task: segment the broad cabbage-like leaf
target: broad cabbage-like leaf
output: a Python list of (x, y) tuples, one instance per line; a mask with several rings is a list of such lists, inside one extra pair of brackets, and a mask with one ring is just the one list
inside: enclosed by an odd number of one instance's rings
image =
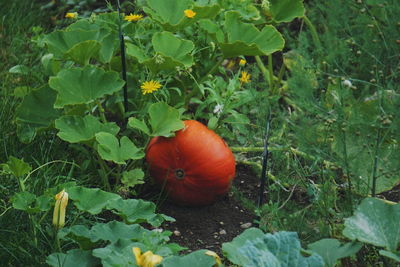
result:
[(345, 220), (345, 227), (342, 234), (352, 240), (358, 240), (362, 242), (385, 248), (390, 251), (395, 252), (400, 244), (400, 229), (399, 225), (400, 219), (400, 204), (390, 203), (380, 199), (374, 198), (365, 198), (357, 208), (353, 216)]
[(75, 116), (66, 115), (61, 117), (55, 121), (55, 126), (59, 131), (58, 135), (62, 140), (67, 141), (71, 143), (76, 143), (81, 142), (88, 141), (94, 138), (96, 133), (101, 132), (106, 132), (110, 133), (114, 135), (118, 133), (119, 127), (114, 123), (102, 123), (95, 117), (91, 115), (86, 115), (85, 117)]
[[(265, 266), (265, 267), (302, 266), (323, 267), (324, 265), (323, 259), (316, 253), (308, 257), (302, 256), (300, 242), (296, 232), (286, 232), (284, 231), (273, 234), (265, 234), (253, 239), (247, 239), (244, 243), (240, 242), (234, 242), (231, 252), (235, 249), (237, 254), (240, 254), (240, 257), (234, 257), (235, 263), (236, 264), (248, 267), (252, 267)], [(233, 255), (228, 253), (228, 259), (231, 260), (230, 255)]]
[(97, 150), (102, 159), (112, 161), (118, 164), (125, 164), (125, 161), (131, 159), (140, 159), (144, 157), (144, 153), (141, 149), (137, 148), (134, 144), (128, 137), (124, 136), (119, 140), (112, 134), (105, 132), (100, 132), (95, 134), (98, 143)]
[(49, 83), (50, 87), (58, 92), (54, 107), (57, 108), (61, 108), (67, 105), (87, 104), (92, 102), (97, 99), (106, 95), (110, 95), (120, 90), (124, 86), (124, 81), (120, 79), (118, 73), (111, 71), (105, 71), (94, 66), (87, 65), (83, 68), (76, 68), (64, 69), (54, 76), (49, 79)]

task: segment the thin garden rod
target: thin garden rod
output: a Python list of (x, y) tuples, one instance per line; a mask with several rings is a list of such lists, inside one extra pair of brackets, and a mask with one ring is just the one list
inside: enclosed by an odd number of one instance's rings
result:
[(121, 1), (117, 0), (117, 4), (119, 19), (118, 29), (119, 33), (120, 45), (121, 53), (122, 73), (122, 77), (125, 82), (124, 87), (124, 109), (125, 115), (128, 110), (128, 94), (127, 89), (128, 91), (127, 80), (126, 60), (125, 48), (124, 37), (125, 36), (123, 36), (121, 24), (122, 24), (121, 17), (121, 11), (120, 2)]
[(264, 146), (262, 164), (261, 176), (260, 187), (258, 202), (257, 207), (260, 208), (263, 203), (264, 190), (269, 188), (269, 183), (265, 180), (267, 180), (267, 169), (269, 153), (268, 147), (269, 137), (270, 126), (271, 116), (271, 111), (269, 111), (268, 119), (267, 120), (265, 130)]

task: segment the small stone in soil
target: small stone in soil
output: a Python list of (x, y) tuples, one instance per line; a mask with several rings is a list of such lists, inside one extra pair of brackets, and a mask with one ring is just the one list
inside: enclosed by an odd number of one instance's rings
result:
[(180, 236), (181, 235), (180, 231), (176, 230), (172, 233), (176, 236)]
[(219, 230), (219, 234), (222, 235), (226, 235), (227, 233), (223, 228), (220, 232)]
[(246, 229), (251, 227), (252, 225), (253, 224), (249, 222), (247, 223), (241, 224), (240, 226), (242, 229)]

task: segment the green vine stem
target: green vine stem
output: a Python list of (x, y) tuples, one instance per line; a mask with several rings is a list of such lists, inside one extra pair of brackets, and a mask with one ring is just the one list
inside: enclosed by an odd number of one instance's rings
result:
[(269, 79), (269, 83), (270, 91), (273, 95), (275, 93), (274, 90), (274, 83), (273, 66), (273, 61), (272, 54), (269, 54), (268, 57), (268, 63)]
[[(314, 161), (321, 160), (316, 157), (308, 154), (295, 148), (291, 147), (278, 147), (274, 146), (276, 147), (269, 147), (270, 151), (289, 152), (289, 151), (294, 154), (298, 156), (302, 157), (308, 160), (312, 160)], [(259, 152), (263, 152), (264, 147), (230, 147), (231, 151), (235, 153), (242, 153)], [(323, 165), (327, 167), (337, 166), (334, 163), (326, 160), (322, 160)]]
[(263, 75), (265, 80), (270, 84), (270, 75), (268, 70), (267, 69), (259, 56), (255, 56), (255, 59), (258, 67)]
[(111, 186), (107, 176), (111, 171), (110, 171), (108, 166), (106, 164), (103, 159), (101, 159), (99, 155), (97, 155), (99, 164), (101, 168), (101, 177), (103, 181), (104, 187), (105, 187), (107, 191), (111, 192)]
[(106, 123), (107, 121), (105, 115), (105, 111), (100, 101), (98, 100), (96, 100), (96, 104), (98, 108), (100, 115), (100, 117), (103, 123)]
[(308, 28), (309, 28), (311, 36), (313, 40), (319, 51), (322, 49), (321, 40), (320, 42), (319, 36), (314, 25), (313, 24), (305, 14), (303, 17), (303, 19), (304, 21)]

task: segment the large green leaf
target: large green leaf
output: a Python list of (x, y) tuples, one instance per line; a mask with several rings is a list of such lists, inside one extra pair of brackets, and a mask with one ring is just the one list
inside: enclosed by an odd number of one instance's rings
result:
[(97, 142), (99, 143), (97, 149), (98, 152), (101, 157), (106, 160), (112, 161), (118, 164), (125, 164), (125, 161), (131, 159), (140, 159), (144, 157), (144, 153), (141, 149), (137, 148), (134, 144), (128, 137), (124, 136), (119, 140), (112, 134), (105, 132), (101, 132), (95, 134)]
[(375, 198), (365, 198), (357, 208), (353, 216), (345, 220), (345, 227), (342, 234), (344, 235), (352, 240), (358, 240), (362, 242), (385, 248), (390, 251), (395, 252), (400, 244), (400, 229), (399, 225), (400, 219), (400, 204), (389, 203), (383, 200)]
[(248, 229), (247, 229), (242, 233), (236, 237), (230, 242), (224, 243), (222, 245), (222, 250), (224, 254), (228, 257), (229, 261), (235, 264), (239, 264), (247, 262), (247, 258), (243, 255), (239, 253), (238, 254), (238, 249), (243, 246), (247, 240), (253, 240), (257, 238), (258, 238), (264, 234), (263, 231), (258, 228), (250, 228)]
[(189, 54), (194, 48), (194, 43), (188, 40), (181, 39), (169, 32), (161, 32), (153, 35), (152, 39), (152, 43), (155, 51), (157, 55), (151, 59), (144, 62), (152, 71), (165, 70), (170, 70), (174, 69), (178, 66), (189, 67), (193, 65), (193, 56)]
[(114, 123), (107, 123), (103, 124), (95, 117), (91, 115), (86, 115), (85, 117), (75, 116), (71, 116), (67, 115), (61, 117), (55, 121), (55, 126), (59, 131), (58, 136), (63, 140), (73, 143), (88, 141), (94, 138), (96, 133), (101, 132), (106, 132), (110, 133), (114, 135), (119, 132), (119, 127)]
[(79, 210), (87, 212), (94, 215), (99, 213), (111, 202), (121, 198), (119, 195), (112, 193), (106, 192), (96, 188), (94, 189), (77, 186), (65, 189), (69, 195), (69, 197), (73, 202), (73, 203)]
[(132, 251), (133, 246), (138, 248), (139, 244), (127, 239), (122, 239), (103, 248), (98, 248), (93, 250), (93, 255), (96, 257), (101, 259), (101, 266), (105, 267), (128, 266), (135, 266), (135, 258)]
[(303, 3), (303, 0), (270, 0), (270, 12), (273, 20), (278, 23), (285, 22), (289, 22), (293, 20), (295, 18), (304, 16), (305, 10)]
[(130, 199), (126, 200), (118, 199), (113, 201), (108, 204), (107, 208), (113, 210), (113, 212), (121, 217), (125, 222), (130, 224), (135, 223), (141, 223), (145, 222), (150, 224), (156, 227), (160, 226), (162, 222), (166, 220), (170, 221), (174, 221), (174, 219), (168, 216), (161, 214), (156, 214), (156, 207), (154, 203), (146, 201), (139, 199)]
[(235, 57), (241, 55), (255, 56), (258, 55), (268, 55), (283, 49), (284, 45), (284, 39), (274, 26), (268, 25), (266, 26), (260, 31), (252, 24), (241, 22), (239, 13), (234, 11), (230, 11), (225, 13), (225, 28), (228, 38), (226, 43), (220, 43), (220, 46), (225, 57)]
[[(50, 53), (52, 53), (59, 58), (70, 58), (76, 62), (82, 64), (87, 64), (90, 58), (96, 58), (105, 63), (110, 61), (115, 49), (115, 34), (111, 33), (107, 28), (102, 28), (97, 25), (86, 22), (85, 23), (79, 22), (79, 26), (71, 27), (71, 26), (65, 30), (58, 30), (53, 32), (46, 36), (45, 41), (48, 47)], [(81, 26), (85, 25), (85, 27)]]
[(88, 41), (81, 42), (75, 45), (64, 54), (69, 57), (74, 61), (82, 65), (86, 65), (89, 64), (89, 60), (92, 58), (96, 57), (96, 56), (99, 52), (101, 45), (98, 41), (92, 40), (86, 40)]
[(15, 209), (22, 210), (32, 214), (35, 213), (50, 210), (52, 198), (47, 196), (41, 195), (43, 196), (38, 197), (35, 195), (29, 192), (25, 191), (17, 193), (11, 198), (11, 200), (12, 204)]
[[(198, 5), (192, 0), (147, 0), (148, 7), (144, 7), (144, 11), (152, 17), (152, 18), (163, 26), (163, 28), (169, 31), (176, 31), (194, 23), (201, 19), (206, 18), (214, 18), (218, 13), (220, 9), (219, 5), (215, 4), (211, 5)], [(192, 18), (186, 18), (183, 12), (187, 9), (191, 9), (197, 14)]]
[(183, 128), (184, 124), (180, 117), (180, 111), (170, 106), (163, 102), (157, 102), (159, 103), (152, 104), (149, 108), (150, 123), (152, 130), (152, 136), (160, 136), (169, 137), (174, 136), (174, 132), (179, 130)]
[(75, 225), (71, 227), (60, 230), (58, 236), (61, 238), (66, 240), (69, 239), (73, 240), (79, 243), (80, 247), (87, 249), (92, 248), (100, 241), (108, 241), (112, 243), (116, 243), (119, 239), (126, 239), (136, 241), (143, 239), (144, 235), (148, 235), (151, 231), (144, 228), (137, 224), (130, 225), (120, 222), (116, 221), (112, 221), (107, 223), (98, 223), (93, 226), (90, 230), (85, 226), (81, 225)]
[(92, 255), (92, 251), (86, 251), (78, 249), (71, 249), (66, 254), (62, 253), (54, 253), (48, 256), (46, 260), (46, 263), (54, 267), (94, 267), (99, 266), (100, 260)]
[[(262, 266), (267, 267), (288, 266), (309, 266), (316, 267), (320, 266), (323, 267), (324, 265), (323, 259), (317, 254), (313, 254), (308, 257), (304, 257), (301, 253), (302, 248), (296, 232), (286, 232), (284, 231), (273, 234), (265, 234), (252, 239), (247, 239), (243, 244), (242, 239), (238, 242), (233, 241), (230, 250), (231, 253), (226, 255), (230, 261), (233, 258), (235, 264), (248, 267), (255, 267)], [(235, 252), (241, 256), (232, 256), (231, 252)]]
[(361, 249), (362, 245), (361, 243), (352, 242), (350, 243), (342, 244), (336, 239), (323, 239), (308, 245), (308, 249), (315, 252), (321, 256), (328, 267), (333, 267), (339, 259), (351, 256), (357, 253)]
[(27, 174), (31, 171), (32, 167), (22, 159), (19, 159), (15, 157), (11, 156), (10, 156), (7, 162), (3, 164), (0, 164), (0, 167), (2, 167), (3, 172), (14, 175), (16, 177), (20, 177)]
[(124, 81), (120, 79), (118, 73), (111, 71), (105, 71), (94, 66), (87, 65), (83, 68), (77, 68), (65, 69), (59, 72), (56, 77), (51, 77), (49, 81), (50, 87), (58, 92), (58, 94), (54, 106), (56, 108), (61, 108), (67, 105), (87, 104), (92, 102), (97, 99), (106, 95), (110, 95), (120, 90), (124, 86)]
[(213, 257), (206, 254), (207, 250), (198, 250), (196, 251), (191, 253), (187, 255), (181, 256), (175, 256), (169, 257), (164, 260), (163, 259), (162, 266), (165, 267), (188, 267), (186, 266), (195, 267), (207, 267), (216, 266), (216, 262), (214, 258)]
[(46, 86), (36, 90), (32, 90), (29, 94), (25, 96), (23, 100), (16, 110), (16, 120), (18, 127), (18, 137), (24, 142), (28, 142), (32, 141), (37, 132), (42, 129), (48, 128), (53, 122), (57, 118), (61, 115), (61, 112), (53, 107), (56, 97), (56, 93), (47, 86)]

